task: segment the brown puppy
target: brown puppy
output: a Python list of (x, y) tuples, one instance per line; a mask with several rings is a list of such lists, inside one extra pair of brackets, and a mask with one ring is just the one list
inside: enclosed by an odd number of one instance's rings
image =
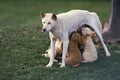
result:
[(81, 40), (81, 35), (79, 33), (75, 32), (74, 32), (71, 37), (70, 40), (69, 47), (68, 48), (68, 52), (66, 60), (66, 64), (73, 65), (71, 66), (76, 67), (80, 65), (82, 59), (80, 50), (78, 46), (78, 44), (81, 42), (82, 38)]

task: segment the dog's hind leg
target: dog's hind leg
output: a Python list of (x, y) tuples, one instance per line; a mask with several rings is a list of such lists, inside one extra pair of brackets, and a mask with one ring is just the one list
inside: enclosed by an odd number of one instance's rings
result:
[(106, 56), (111, 56), (110, 51), (109, 53), (108, 49), (103, 40), (102, 34), (101, 34), (99, 29), (95, 27), (93, 27), (96, 33), (102, 44), (106, 54)]

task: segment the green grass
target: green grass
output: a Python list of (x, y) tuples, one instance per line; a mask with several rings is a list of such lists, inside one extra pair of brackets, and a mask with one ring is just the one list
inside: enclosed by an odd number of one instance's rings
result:
[(45, 68), (45, 66), (48, 62), (50, 60), (46, 58), (42, 56), (42, 55), (49, 46), (50, 42), (49, 38), (48, 33), (45, 33), (41, 32), (41, 21), (39, 15), (40, 11), (49, 12), (59, 13), (64, 12), (73, 9), (84, 9), (97, 12), (100, 17), (100, 19), (102, 23), (108, 20), (110, 11), (110, 2), (104, 1), (100, 2), (93, 0), (81, 1), (77, 0), (73, 1), (61, 0), (57, 1), (57, 0), (52, 1), (46, 0), (47, 1), (41, 0), (43, 1), (37, 0), (1, 0), (0, 3), (0, 80), (119, 80), (120, 78), (120, 48), (120, 44), (116, 44), (108, 45), (108, 47), (112, 55), (111, 57), (107, 58), (102, 48), (98, 49), (99, 57), (97, 61), (93, 63), (81, 64), (79, 67), (75, 68), (72, 67), (67, 65), (65, 68), (59, 68), (59, 66), (57, 62), (54, 64), (52, 68)]

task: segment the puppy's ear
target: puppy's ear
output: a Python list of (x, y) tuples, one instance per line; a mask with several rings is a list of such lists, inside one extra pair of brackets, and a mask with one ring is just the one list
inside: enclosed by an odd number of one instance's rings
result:
[(92, 31), (88, 28), (83, 27), (82, 30), (82, 34), (87, 36), (91, 36), (89, 35), (93, 33), (91, 33)]
[(88, 31), (88, 35), (92, 35), (91, 36), (96, 34), (96, 32), (89, 29)]
[(40, 15), (41, 18), (44, 18), (46, 16), (45, 13), (41, 12)]
[(57, 18), (56, 14), (52, 14), (52, 18), (53, 20), (57, 20)]

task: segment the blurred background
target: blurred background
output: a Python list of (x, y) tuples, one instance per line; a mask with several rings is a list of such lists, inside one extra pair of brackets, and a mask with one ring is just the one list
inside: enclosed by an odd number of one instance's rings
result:
[(1, 0), (0, 3), (0, 25), (7, 25), (5, 24), (14, 25), (21, 25), (25, 24), (34, 25), (39, 25), (41, 24), (39, 14), (41, 12), (47, 12), (60, 13), (68, 11), (74, 9), (82, 9), (92, 11), (97, 13), (100, 17), (101, 22), (109, 21), (108, 20), (108, 19), (110, 12), (111, 5), (110, 4), (110, 0), (49, 0), (51, 1), (47, 0), (18, 0), (20, 1), (16, 0)]

